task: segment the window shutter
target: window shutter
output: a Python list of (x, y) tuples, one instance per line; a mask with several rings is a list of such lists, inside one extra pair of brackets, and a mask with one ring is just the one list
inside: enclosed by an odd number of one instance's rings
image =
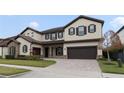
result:
[(57, 39), (57, 33), (55, 33), (55, 39)]
[(50, 34), (50, 40), (52, 40), (52, 34)]
[(58, 38), (60, 38), (60, 34), (59, 36), (60, 32), (58, 32)]
[(76, 31), (76, 35), (79, 35), (78, 32), (79, 31), (77, 26)]
[(94, 25), (94, 32), (96, 32), (96, 25)]
[(62, 34), (62, 39), (63, 37), (63, 32), (61, 32)]
[(87, 27), (85, 25), (84, 30), (84, 34), (87, 34)]
[(69, 28), (68, 33), (70, 36), (70, 30)]

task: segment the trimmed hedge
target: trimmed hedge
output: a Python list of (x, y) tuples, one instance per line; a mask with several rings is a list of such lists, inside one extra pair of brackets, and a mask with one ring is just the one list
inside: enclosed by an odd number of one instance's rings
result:
[(10, 55), (6, 55), (5, 58), (8, 59), (15, 59), (15, 56)]
[(22, 60), (41, 60), (40, 57), (41, 56), (31, 56), (19, 55), (17, 58), (17, 59)]
[(2, 59), (2, 56), (0, 56), (0, 59)]

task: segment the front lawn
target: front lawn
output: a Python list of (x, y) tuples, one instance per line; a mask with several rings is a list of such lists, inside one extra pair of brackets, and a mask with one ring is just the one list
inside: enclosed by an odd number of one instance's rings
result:
[(39, 61), (35, 60), (16, 60), (4, 59), (0, 59), (0, 64), (6, 64), (17, 65), (26, 66), (39, 67), (46, 67), (56, 63), (57, 62), (53, 61), (49, 60), (50, 61), (46, 60), (37, 60)]
[(31, 70), (23, 69), (22, 69), (11, 67), (0, 66), (0, 75), (10, 76), (11, 75), (22, 73), (30, 71)]
[(117, 62), (115, 61), (113, 61), (110, 63), (104, 60), (100, 60), (98, 61), (100, 66), (100, 67), (102, 71), (102, 72), (107, 73), (121, 74), (124, 74), (124, 64), (122, 68), (119, 68)]

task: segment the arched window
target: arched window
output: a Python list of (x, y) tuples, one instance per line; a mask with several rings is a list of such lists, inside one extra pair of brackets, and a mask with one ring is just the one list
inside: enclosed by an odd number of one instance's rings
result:
[(22, 50), (23, 50), (24, 53), (28, 52), (28, 48), (27, 45), (24, 45)]
[(9, 55), (10, 55), (14, 56), (16, 52), (16, 48), (13, 46), (12, 45), (9, 49)]

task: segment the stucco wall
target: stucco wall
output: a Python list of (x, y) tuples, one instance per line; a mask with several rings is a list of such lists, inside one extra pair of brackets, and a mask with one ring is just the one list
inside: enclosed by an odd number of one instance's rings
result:
[[(8, 55), (8, 48), (7, 47), (0, 47), (0, 56), (2, 56), (4, 59), (6, 55)], [(3, 52), (2, 52), (3, 51)], [(3, 53), (3, 54), (2, 54)]]
[[(30, 45), (32, 44), (22, 38), (20, 36), (19, 38), (15, 39), (20, 42), (20, 46), (19, 51), (20, 55), (30, 55)], [(28, 50), (25, 54), (23, 51), (23, 46), (26, 45), (28, 46)]]
[(2, 47), (0, 47), (0, 56), (2, 56)]
[[(66, 35), (64, 37), (65, 41), (80, 40), (91, 39), (101, 38), (102, 36), (102, 24), (94, 21), (88, 20), (83, 18), (81, 19), (80, 19), (75, 22), (69, 26), (65, 28), (65, 31), (64, 35)], [(87, 27), (87, 34), (83, 36), (76, 36), (76, 34), (74, 35), (68, 35), (68, 30), (70, 27), (74, 27), (75, 28), (79, 26), (83, 26), (82, 25)], [(88, 33), (88, 26), (91, 24), (95, 24), (96, 26), (96, 32), (92, 33)]]
[[(68, 47), (72, 47), (85, 46), (98, 46), (98, 42), (84, 42), (86, 43), (80, 42), (82, 43), (65, 43), (63, 49), (63, 53), (65, 57), (67, 54), (67, 49)], [(102, 50), (101, 50), (97, 48), (97, 56), (102, 56)]]
[(124, 29), (118, 33), (119, 36), (122, 44), (124, 45)]
[[(23, 33), (22, 35), (29, 36), (34, 39), (40, 41), (41, 41), (41, 34), (39, 34), (36, 32), (28, 29), (28, 30)], [(33, 31), (33, 35), (32, 33)], [(28, 35), (28, 33), (29, 33), (29, 34)]]

